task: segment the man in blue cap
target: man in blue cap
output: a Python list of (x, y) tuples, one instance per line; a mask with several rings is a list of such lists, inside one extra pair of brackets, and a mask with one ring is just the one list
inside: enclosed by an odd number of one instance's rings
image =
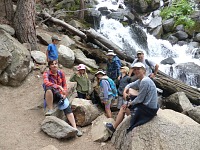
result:
[(53, 114), (54, 112), (53, 105), (54, 101), (56, 103), (58, 103), (58, 107), (59, 109), (64, 111), (64, 113), (72, 126), (73, 127), (78, 130), (77, 131), (77, 136), (82, 136), (82, 132), (81, 131), (77, 129), (76, 125), (74, 116), (72, 112), (71, 107), (67, 98), (67, 88), (65, 76), (64, 72), (60, 70), (58, 70), (58, 64), (57, 60), (53, 60), (48, 62), (49, 70), (43, 73), (43, 79), (44, 83), (43, 85), (45, 92), (45, 102), (47, 106), (48, 109), (45, 115), (45, 116), (49, 116)]

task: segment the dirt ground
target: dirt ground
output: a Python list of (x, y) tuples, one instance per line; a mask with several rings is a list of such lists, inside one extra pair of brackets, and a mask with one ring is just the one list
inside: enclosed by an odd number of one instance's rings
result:
[[(114, 150), (114, 149), (110, 141), (106, 142), (105, 145), (101, 143), (91, 141), (91, 134), (90, 130), (92, 125), (86, 127), (80, 128), (84, 133), (82, 137), (77, 137), (72, 139), (64, 140), (59, 140), (50, 137), (44, 133), (40, 129), (40, 125), (44, 118), (45, 118), (43, 109), (36, 107), (41, 104), (43, 100), (42, 77), (40, 71), (32, 71), (20, 87), (15, 87), (15, 88), (3, 86), (0, 85), (0, 94), (1, 92), (0, 101), (0, 150), (38, 150), (44, 147), (49, 145), (53, 145), (60, 150), (105, 150), (109, 149), (110, 150)], [(69, 77), (72, 72), (73, 71), (69, 69), (65, 69), (65, 74)]]

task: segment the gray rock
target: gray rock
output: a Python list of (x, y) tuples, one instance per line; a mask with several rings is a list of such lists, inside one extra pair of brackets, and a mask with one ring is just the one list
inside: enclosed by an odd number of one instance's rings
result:
[(129, 125), (130, 117), (127, 117), (118, 127), (111, 140), (114, 145), (115, 145), (116, 149), (127, 150), (133, 149), (136, 150), (198, 150), (200, 146), (200, 125), (187, 116), (177, 112), (175, 112), (172, 110), (162, 110), (160, 109), (155, 117), (149, 122), (141, 126), (136, 127), (135, 129), (127, 134), (125, 133), (128, 126)]
[(173, 35), (176, 37), (180, 40), (184, 40), (188, 38), (188, 34), (186, 32), (182, 31), (178, 31)]
[(184, 31), (185, 29), (184, 30), (184, 25), (180, 25), (176, 26), (175, 30), (178, 31)]
[(176, 44), (178, 42), (178, 38), (172, 35), (170, 35), (167, 39), (172, 45)]
[(110, 18), (118, 20), (123, 20), (124, 18), (124, 13), (120, 12), (113, 12), (107, 15), (107, 16), (110, 20)]
[(14, 28), (13, 28), (10, 26), (6, 24), (0, 24), (0, 29), (2, 29), (8, 33), (13, 36), (15, 33), (15, 32)]
[(103, 142), (107, 140), (110, 136), (110, 135), (106, 128), (105, 127), (105, 122), (110, 123), (114, 123), (114, 119), (112, 118), (108, 118), (103, 114), (100, 116), (92, 122), (92, 126), (91, 130), (92, 138), (93, 141)]
[(37, 30), (37, 37), (42, 44), (47, 45), (51, 43), (52, 43), (51, 35), (50, 35), (47, 33), (45, 33), (39, 30)]
[(77, 130), (69, 125), (69, 124), (62, 120), (54, 116), (47, 116), (42, 123), (41, 126), (42, 131), (46, 133), (50, 136), (58, 139), (68, 138), (75, 137), (77, 132)]
[(200, 33), (199, 33), (195, 36), (194, 40), (198, 42), (200, 42)]
[(163, 33), (163, 28), (161, 24), (160, 26), (156, 27), (157, 28), (153, 30), (152, 35), (154, 35), (157, 39), (161, 39), (161, 37)]
[[(31, 65), (31, 57), (29, 51), (19, 42), (6, 32), (2, 30), (0, 30), (0, 48), (2, 56), (1, 57), (1, 61), (3, 61), (6, 63), (4, 64), (0, 64), (2, 65), (0, 68), (2, 69), (1, 72), (2, 72), (0, 76), (0, 83), (4, 85), (17, 86), (19, 86), (21, 83), (26, 77), (30, 72), (32, 70)], [(3, 69), (4, 67), (4, 71)]]
[(11, 61), (12, 55), (7, 49), (3, 48), (1, 48), (0, 53), (0, 75), (4, 69), (11, 64), (12, 60)]
[(84, 64), (92, 68), (98, 69), (99, 68), (98, 65), (97, 65), (95, 60), (87, 58), (84, 54), (80, 49), (74, 49), (73, 52), (74, 50), (76, 61), (79, 63)]
[(100, 25), (101, 17), (102, 16), (100, 11), (99, 11), (94, 8), (90, 8), (92, 9), (89, 9), (85, 12), (87, 12), (85, 16), (85, 20), (89, 23), (94, 24), (94, 28), (97, 28), (98, 29)]
[(192, 50), (194, 55), (193, 56), (194, 58), (199, 59), (200, 59), (200, 48), (196, 48)]
[(193, 109), (191, 109), (188, 111), (187, 112), (189, 117), (191, 118), (200, 124), (200, 106), (195, 106), (197, 107), (193, 107)]
[(186, 45), (188, 43), (185, 41), (178, 41), (177, 44), (181, 46)]
[(84, 29), (84, 25), (81, 23), (75, 20), (71, 20), (69, 23), (70, 25), (78, 29)]
[(178, 112), (185, 112), (193, 108), (193, 106), (190, 102), (188, 98), (186, 96), (184, 92), (179, 92), (175, 93), (166, 98), (163, 99), (163, 103), (161, 104), (165, 105), (166, 110), (167, 109), (171, 109)]
[(173, 58), (172, 57), (168, 57), (170, 58), (167, 58), (161, 61), (160, 63), (165, 65), (167, 64), (171, 65), (176, 63), (175, 62)]
[(75, 59), (74, 53), (70, 48), (63, 45), (60, 45), (58, 49), (59, 56), (58, 59), (59, 63), (65, 67), (70, 68), (73, 66)]
[(165, 20), (162, 22), (163, 28), (166, 32), (170, 32), (173, 31), (174, 26), (174, 22), (175, 23), (173, 18), (170, 19), (166, 20)]
[(47, 59), (45, 54), (43, 52), (39, 51), (31, 51), (31, 57), (32, 57), (35, 62), (36, 60), (36, 63), (43, 64), (45, 64)]
[(60, 45), (63, 45), (69, 47), (72, 45), (76, 44), (75, 43), (71, 38), (68, 38), (70, 37), (66, 35), (62, 35), (61, 38)]
[(155, 28), (161, 25), (162, 25), (162, 17), (158, 16), (156, 16), (156, 17), (152, 19), (148, 26), (150, 28)]

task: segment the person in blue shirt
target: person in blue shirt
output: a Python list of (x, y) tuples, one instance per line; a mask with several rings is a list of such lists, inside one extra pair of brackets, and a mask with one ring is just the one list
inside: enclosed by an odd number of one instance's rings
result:
[(48, 46), (46, 54), (47, 58), (47, 62), (55, 60), (58, 60), (58, 50), (56, 45), (57, 45), (59, 41), (61, 41), (58, 36), (54, 35), (50, 38), (52, 39), (52, 43), (48, 45)]
[(115, 53), (110, 50), (107, 54), (106, 54), (108, 58), (107, 65), (107, 72), (106, 72), (108, 77), (110, 78), (117, 83), (117, 78), (118, 78), (120, 74), (120, 70), (121, 64), (120, 60), (116, 55)]

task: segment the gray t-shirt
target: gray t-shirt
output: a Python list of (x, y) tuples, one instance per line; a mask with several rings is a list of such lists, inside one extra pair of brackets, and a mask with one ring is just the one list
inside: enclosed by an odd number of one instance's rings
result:
[(141, 80), (139, 79), (134, 82), (128, 84), (125, 88), (129, 88), (138, 89), (139, 91), (138, 96), (132, 101), (132, 105), (139, 104), (137, 103), (142, 103), (147, 106), (153, 109), (156, 109), (158, 104), (157, 90), (155, 85), (153, 81), (148, 77), (145, 77)]
[[(155, 68), (156, 65), (157, 64), (150, 60), (147, 61), (149, 62), (150, 66), (148, 65), (146, 64), (145, 59), (140, 63), (143, 63), (145, 65), (146, 69), (146, 76), (148, 76), (152, 73), (152, 69), (149, 67), (152, 66), (150, 67)], [(131, 69), (133, 67), (135, 63), (139, 62), (141, 62), (137, 60), (139, 59), (135, 59), (131, 65)]]

